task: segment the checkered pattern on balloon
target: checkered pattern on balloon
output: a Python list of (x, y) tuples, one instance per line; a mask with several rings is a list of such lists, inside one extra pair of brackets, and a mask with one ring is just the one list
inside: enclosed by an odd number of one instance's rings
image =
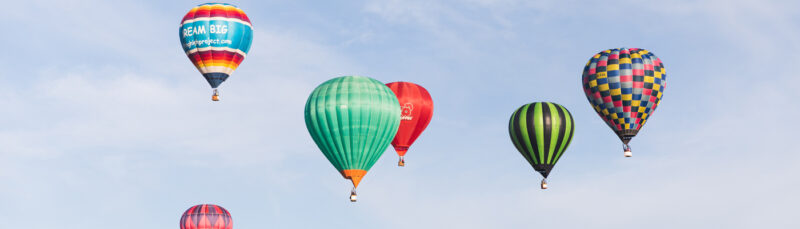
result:
[(630, 152), (629, 141), (633, 138), (652, 115), (661, 100), (666, 83), (666, 74), (664, 65), (659, 58), (647, 50), (634, 48), (628, 49), (622, 48), (605, 50), (593, 56), (585, 66), (582, 77), (583, 88), (588, 100), (594, 109), (605, 122), (618, 136), (622, 141), (627, 157)]

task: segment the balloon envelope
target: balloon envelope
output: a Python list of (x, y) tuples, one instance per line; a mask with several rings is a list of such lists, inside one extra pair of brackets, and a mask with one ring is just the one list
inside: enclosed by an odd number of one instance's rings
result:
[(193, 8), (184, 16), (179, 29), (180, 40), (184, 51), (195, 66), (206, 79), (212, 88), (216, 88), (229, 77), (232, 72), (238, 67), (249, 51), (253, 35), (250, 20), (242, 10), (231, 4), (219, 3), (206, 3)]
[(664, 65), (659, 58), (647, 50), (634, 48), (630, 49), (623, 48), (605, 50), (593, 56), (585, 66), (582, 77), (583, 88), (588, 100), (596, 112), (626, 145), (638, 132), (652, 115), (661, 100), (666, 84), (666, 74)]
[(381, 82), (367, 77), (353, 76), (344, 76), (332, 79), (319, 85), (311, 94), (307, 101), (305, 112), (305, 119), (308, 130), (314, 141), (322, 152), (335, 168), (347, 179), (351, 180), (356, 188), (361, 179), (380, 157), (396, 134), (400, 120), (400, 108), (396, 97), (392, 91)]
[(230, 213), (225, 209), (217, 205), (209, 204), (202, 204), (191, 207), (183, 213), (180, 222), (180, 229), (232, 229), (232, 219)]
[(545, 178), (547, 178), (554, 165), (556, 164), (569, 145), (574, 134), (574, 121), (569, 111), (564, 107), (558, 104), (547, 102), (537, 102), (524, 105), (514, 112), (509, 122), (509, 134), (514, 145), (531, 166)]
[(397, 153), (401, 157), (405, 155), (408, 149), (425, 129), (431, 120), (433, 112), (433, 102), (431, 96), (425, 88), (416, 84), (408, 82), (395, 82), (386, 84), (397, 96), (401, 109), (401, 119), (398, 131), (392, 143)]

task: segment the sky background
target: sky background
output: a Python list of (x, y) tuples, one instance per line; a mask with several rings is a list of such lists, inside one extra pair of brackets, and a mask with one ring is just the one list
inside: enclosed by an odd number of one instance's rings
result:
[[(0, 61), (0, 191), (0, 228), (63, 228), (102, 229), (177, 228), (181, 213), (194, 204), (216, 203), (231, 211), (236, 229), (277, 228), (798, 228), (800, 155), (794, 145), (800, 112), (797, 67), (800, 61), (800, 2), (751, 0), (666, 1), (554, 1), (477, 0), (457, 1), (405, 0), (351, 1), (233, 1), (251, 18), (255, 31), (252, 50), (230, 79), (221, 86), (222, 102), (210, 102), (210, 88), (181, 50), (177, 29), (182, 16), (201, 1), (4, 1), (0, 16), (2, 50)], [(384, 82), (411, 81), (428, 88), (435, 103), (433, 120), (406, 156), (407, 166), (398, 169), (395, 154), (390, 148), (359, 185), (359, 203), (348, 202), (351, 184), (342, 178), (320, 152), (306, 130), (302, 114), (307, 96), (319, 83), (343, 75), (365, 75)], [(582, 92), (580, 77), (585, 62), (598, 51), (622, 47), (649, 49), (664, 61), (668, 78), (662, 103), (632, 144), (634, 158), (623, 158), (620, 141), (593, 111)], [(552, 101), (568, 107), (577, 123), (572, 143), (549, 177), (549, 190), (539, 190), (540, 178), (513, 146), (507, 134), (507, 120), (517, 107), (534, 101)]]

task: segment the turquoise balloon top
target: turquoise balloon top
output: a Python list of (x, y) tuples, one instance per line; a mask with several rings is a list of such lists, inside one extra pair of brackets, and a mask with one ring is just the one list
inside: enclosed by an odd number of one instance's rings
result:
[(363, 170), (368, 171), (380, 157), (393, 139), (399, 127), (401, 112), (398, 100), (393, 92), (381, 82), (371, 78), (358, 76), (343, 76), (326, 81), (317, 87), (309, 97), (305, 109), (305, 120), (308, 130), (318, 147), (337, 170)]

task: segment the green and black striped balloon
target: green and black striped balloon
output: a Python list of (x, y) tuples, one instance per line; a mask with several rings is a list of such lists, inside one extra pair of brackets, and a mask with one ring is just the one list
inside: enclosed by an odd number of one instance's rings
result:
[(564, 107), (558, 104), (547, 102), (537, 102), (524, 105), (515, 111), (510, 120), (509, 127), (509, 132), (511, 139), (518, 150), (533, 167), (538, 172), (546, 178), (553, 167), (562, 155), (569, 145), (574, 133), (574, 121), (569, 111)]

